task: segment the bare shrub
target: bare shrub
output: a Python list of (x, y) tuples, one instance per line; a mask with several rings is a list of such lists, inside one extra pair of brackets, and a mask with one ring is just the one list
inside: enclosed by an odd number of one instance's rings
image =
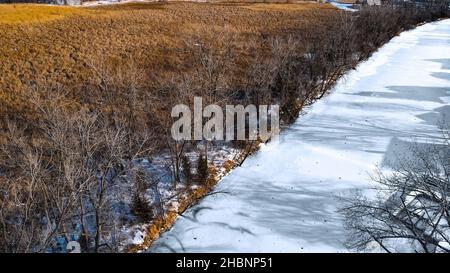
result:
[(415, 157), (403, 162), (402, 166), (396, 169), (393, 175), (385, 175), (380, 172), (374, 180), (380, 184), (378, 197), (374, 200), (357, 193), (353, 198), (346, 200), (345, 205), (342, 210), (349, 233), (347, 244), (350, 248), (362, 251), (369, 249), (375, 245), (387, 252), (409, 251), (416, 252), (450, 252), (450, 207), (449, 203), (450, 197), (450, 148), (447, 137), (445, 142), (430, 148), (416, 148)]

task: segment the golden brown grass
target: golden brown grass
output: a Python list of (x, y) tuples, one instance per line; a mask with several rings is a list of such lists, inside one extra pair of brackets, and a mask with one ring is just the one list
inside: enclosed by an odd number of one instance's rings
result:
[(43, 5), (33, 4), (0, 4), (0, 23), (8, 23), (12, 24), (19, 23), (23, 23), (42, 22), (54, 20), (61, 19), (67, 16), (74, 15), (88, 14), (90, 11), (86, 9), (81, 9), (72, 7), (56, 6)]
[[(190, 56), (184, 51), (186, 37), (194, 35), (205, 35), (205, 30), (236, 34), (243, 45), (250, 38), (259, 39), (263, 36), (305, 31), (327, 23), (327, 18), (337, 10), (330, 5), (326, 4), (262, 4), (186, 3), (138, 3), (104, 6), (93, 8), (77, 8), (31, 5), (1, 5), (0, 9), (5, 15), (0, 18), (0, 100), (3, 106), (0, 113), (15, 113), (26, 108), (20, 97), (36, 84), (50, 86), (61, 83), (68, 92), (68, 97), (74, 104), (85, 103), (88, 96), (90, 103), (95, 102), (97, 97), (101, 98), (102, 94), (94, 94), (92, 90), (82, 87), (94, 77), (92, 67), (98, 66), (95, 60), (105, 60), (113, 63), (115, 68), (121, 69), (122, 60), (131, 58), (144, 70), (149, 85), (152, 77), (169, 74), (183, 69)], [(19, 22), (29, 22), (24, 25)]]
[(242, 4), (242, 6), (255, 11), (302, 11), (309, 10), (317, 8), (317, 4), (315, 3), (300, 3), (296, 4), (290, 3), (283, 4), (285, 3), (253, 3), (255, 4), (250, 4), (246, 5)]

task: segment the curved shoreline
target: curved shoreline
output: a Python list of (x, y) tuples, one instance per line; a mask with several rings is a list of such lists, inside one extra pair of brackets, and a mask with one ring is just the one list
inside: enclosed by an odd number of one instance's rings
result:
[[(333, 197), (335, 193), (370, 185), (365, 172), (374, 167), (374, 163), (381, 163), (392, 147), (403, 144), (408, 136), (435, 134), (435, 126), (428, 124), (422, 125), (413, 113), (434, 111), (441, 97), (428, 98), (418, 89), (414, 93), (420, 100), (427, 99), (432, 101), (421, 102), (412, 98), (394, 97), (388, 94), (407, 92), (403, 89), (386, 90), (389, 82), (382, 84), (372, 78), (382, 75), (381, 81), (391, 78), (392, 84), (421, 81), (414, 68), (401, 70), (406, 76), (388, 76), (396, 71), (391, 67), (395, 58), (405, 58), (406, 52), (428, 45), (420, 43), (423, 35), (435, 40), (444, 39), (442, 34), (433, 36), (429, 31), (439, 31), (439, 27), (450, 28), (450, 19), (423, 25), (413, 30), (404, 32), (383, 46), (371, 57), (341, 79), (328, 97), (316, 103), (287, 130), (282, 132), (282, 143), (265, 145), (254, 157), (218, 184), (217, 188), (230, 190), (236, 194), (223, 197), (207, 197), (185, 213), (168, 232), (163, 233), (160, 239), (156, 240), (150, 251), (215, 252), (221, 251), (274, 252), (320, 251), (324, 252), (347, 251), (340, 243), (344, 236), (339, 217), (331, 218), (335, 214)], [(447, 85), (448, 80), (437, 78), (431, 73), (440, 73), (438, 66), (443, 64), (430, 63), (422, 58), (440, 55), (445, 58), (445, 49), (435, 53), (410, 55), (417, 63), (412, 66), (423, 68), (422, 63), (428, 64), (432, 72), (422, 77), (424, 82), (438, 84), (429, 88), (439, 95)], [(314, 211), (320, 209), (327, 217), (312, 214), (298, 213), (306, 208)], [(407, 118), (412, 124), (391, 124), (393, 120), (400, 122), (399, 118)], [(380, 68), (386, 67), (394, 72), (386, 74)], [(277, 213), (287, 215), (277, 219)], [(349, 171), (344, 175), (339, 175), (342, 170)], [(258, 183), (257, 179), (266, 180), (265, 183)], [(358, 145), (366, 149), (355, 150)], [(326, 126), (335, 129), (327, 132)], [(398, 110), (407, 109), (407, 114)], [(341, 137), (332, 137), (333, 132)], [(449, 101), (444, 101), (443, 106), (448, 105)], [(338, 111), (336, 115), (329, 115), (334, 111)], [(331, 169), (333, 174), (325, 173)], [(291, 179), (295, 175), (301, 178)], [(222, 234), (218, 239), (216, 234)]]

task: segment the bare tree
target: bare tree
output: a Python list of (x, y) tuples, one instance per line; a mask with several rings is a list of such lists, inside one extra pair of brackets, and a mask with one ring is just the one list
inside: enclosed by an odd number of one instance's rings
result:
[(345, 205), (342, 211), (345, 217), (347, 227), (350, 233), (346, 244), (351, 248), (359, 250), (366, 250), (374, 243), (387, 252), (403, 251), (430, 252), (450, 252), (450, 147), (446, 138), (445, 142), (434, 147), (422, 148), (417, 148), (415, 157), (397, 168), (395, 173), (391, 175), (384, 175), (380, 172), (375, 179), (381, 185), (378, 198), (372, 200), (358, 193), (352, 198), (345, 201)]

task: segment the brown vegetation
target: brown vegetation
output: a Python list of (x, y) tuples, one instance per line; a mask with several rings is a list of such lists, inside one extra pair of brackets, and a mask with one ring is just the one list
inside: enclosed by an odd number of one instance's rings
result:
[(56, 6), (48, 6), (32, 4), (0, 4), (0, 24), (25, 24), (37, 22), (44, 22), (61, 19), (68, 16), (75, 15), (81, 15), (91, 13), (92, 11), (85, 9), (80, 9), (72, 7)]
[[(280, 104), (282, 120), (286, 123), (293, 121), (303, 107), (324, 96), (338, 78), (403, 29), (424, 21), (448, 15), (448, 9), (421, 10), (414, 8), (379, 7), (365, 9), (357, 13), (348, 13), (337, 10), (328, 5), (268, 5), (234, 4), (155, 3), (106, 6), (90, 10), (88, 14), (70, 15), (58, 20), (22, 24), (0, 23), (0, 147), (0, 231), (0, 251), (19, 252), (54, 250), (55, 238), (69, 240), (77, 225), (81, 229), (79, 239), (84, 251), (117, 251), (121, 245), (116, 231), (125, 223), (112, 212), (118, 185), (129, 187), (129, 195), (135, 196), (132, 208), (141, 220), (154, 219), (150, 237), (154, 238), (155, 229), (165, 228), (172, 223), (178, 212), (164, 210), (164, 199), (148, 205), (144, 195), (148, 187), (158, 187), (159, 180), (139, 165), (139, 160), (162, 154), (168, 154), (173, 186), (183, 209), (207, 193), (217, 181), (216, 169), (211, 166), (207, 150), (221, 143), (176, 141), (171, 138), (170, 130), (173, 120), (170, 116), (171, 108), (180, 103), (192, 105), (194, 96), (202, 96), (205, 104)], [(255, 141), (241, 142), (228, 143), (243, 150), (242, 161), (255, 149)], [(197, 153), (198, 163), (186, 162), (186, 151)], [(186, 169), (192, 164), (197, 170), (188, 183)], [(183, 193), (178, 192), (179, 185), (197, 183), (197, 191), (185, 186)]]
[[(322, 25), (335, 10), (327, 5), (307, 8), (294, 12), (272, 11), (269, 7), (265, 12), (248, 10), (246, 5), (241, 6), (183, 3), (169, 4), (150, 3), (107, 6), (94, 9), (95, 13), (91, 14), (70, 16), (56, 21), (34, 23), (25, 27), (20, 24), (0, 24), (0, 54), (2, 61), (0, 68), (0, 96), (3, 102), (2, 113), (17, 113), (27, 107), (21, 102), (23, 93), (28, 93), (30, 86), (52, 86), (60, 83), (70, 92), (70, 98), (73, 102), (98, 107), (103, 104), (104, 96), (97, 88), (89, 88), (92, 84), (96, 85), (101, 77), (100, 73), (119, 73), (128, 63), (132, 59), (145, 75), (141, 84), (154, 86), (155, 79), (170, 78), (172, 74), (188, 69), (191, 61), (185, 43), (193, 35), (202, 36), (218, 32), (230, 35), (239, 35), (241, 43), (250, 37), (260, 39), (262, 35), (286, 34), (294, 32), (303, 32), (312, 24)], [(95, 71), (101, 68), (105, 71)]]

